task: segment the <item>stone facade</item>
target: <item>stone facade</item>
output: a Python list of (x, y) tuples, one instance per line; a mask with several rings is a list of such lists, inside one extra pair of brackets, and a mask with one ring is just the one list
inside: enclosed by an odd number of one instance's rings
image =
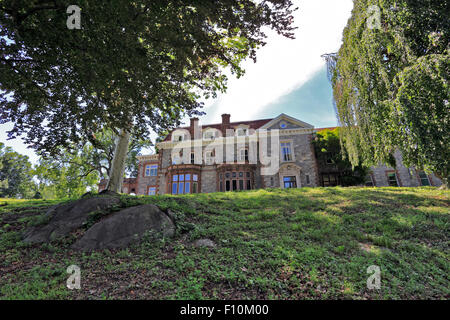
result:
[[(158, 155), (151, 155), (147, 156), (141, 156), (139, 159), (138, 178), (137, 187), (138, 191), (137, 194), (149, 194), (150, 188), (155, 188), (155, 194), (159, 194), (160, 183), (159, 178), (158, 172), (160, 167), (160, 160)], [(156, 170), (154, 169), (156, 165)]]
[(434, 186), (438, 186), (442, 185), (442, 181), (433, 174), (427, 174), (414, 168), (408, 168), (403, 165), (401, 152), (395, 151), (394, 156), (396, 163), (396, 168), (392, 168), (382, 164), (376, 167), (371, 167), (369, 178), (374, 186), (391, 186), (410, 187), (425, 186), (429, 185)]
[[(240, 122), (230, 122), (230, 115), (223, 114), (221, 123), (199, 126), (196, 118), (191, 119), (190, 126), (175, 129), (161, 142), (157, 144), (158, 154), (139, 156), (139, 175), (132, 182), (129, 178), (124, 185), (123, 192), (143, 195), (154, 194), (170, 194), (203, 193), (257, 189), (264, 188), (295, 188), (320, 186), (319, 167), (312, 142), (315, 132), (320, 131), (309, 124), (284, 114), (275, 118)], [(398, 151), (395, 155), (397, 163), (397, 169), (390, 168), (383, 165), (372, 167), (366, 185), (381, 186), (395, 185), (400, 186), (441, 185), (441, 181), (434, 175), (428, 175), (410, 168), (403, 167), (401, 155)], [(100, 182), (99, 191), (105, 186), (106, 182)]]

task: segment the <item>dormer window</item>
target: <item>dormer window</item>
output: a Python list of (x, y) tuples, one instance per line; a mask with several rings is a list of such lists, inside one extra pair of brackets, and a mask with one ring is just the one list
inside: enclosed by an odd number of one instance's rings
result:
[(248, 135), (248, 131), (249, 131), (247, 127), (238, 127), (236, 130), (236, 136), (246, 136)]
[(204, 135), (204, 139), (212, 139), (214, 137), (213, 132), (209, 131), (210, 132), (206, 132)]
[(184, 135), (174, 135), (173, 140), (174, 142), (183, 141), (184, 139)]
[(188, 131), (184, 129), (176, 129), (172, 134), (172, 142), (181, 142), (190, 139), (190, 135)]
[(203, 134), (203, 139), (208, 140), (212, 140), (218, 137), (219, 137), (219, 131), (214, 129), (207, 129)]
[(240, 136), (246, 136), (247, 134), (247, 129), (238, 129), (237, 133), (239, 137)]

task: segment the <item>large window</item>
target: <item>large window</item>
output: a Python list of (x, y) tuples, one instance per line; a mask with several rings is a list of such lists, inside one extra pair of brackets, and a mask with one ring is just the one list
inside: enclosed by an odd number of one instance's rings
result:
[(149, 187), (148, 190), (148, 195), (156, 195), (156, 187)]
[(185, 189), (184, 188), (184, 174), (180, 174), (182, 175), (179, 175), (179, 182), (178, 193), (180, 194), (184, 194)]
[(205, 164), (208, 165), (212, 165), (214, 163), (213, 152), (211, 151), (206, 151), (205, 154)]
[(172, 194), (177, 194), (178, 192), (178, 175), (173, 175), (172, 180)]
[(291, 161), (293, 160), (292, 153), (291, 143), (289, 142), (281, 142), (281, 149), (282, 161)]
[(250, 171), (228, 171), (223, 173), (219, 173), (219, 192), (228, 191), (251, 190), (253, 185), (252, 180), (252, 175)]
[(283, 178), (284, 188), (295, 188), (297, 187), (296, 178), (295, 176), (286, 176), (284, 177)]
[(431, 184), (427, 174), (423, 171), (419, 171), (418, 173), (421, 185), (424, 186), (430, 186)]
[(396, 173), (394, 172), (388, 172), (387, 174), (388, 182), (389, 186), (393, 186), (395, 187), (399, 186)]
[(146, 165), (145, 170), (145, 176), (157, 176), (157, 171), (158, 165)]
[(242, 148), (244, 149), (240, 149), (239, 154), (239, 159), (237, 159), (241, 162), (248, 162), (248, 149), (244, 148), (246, 149)]
[(333, 186), (337, 186), (339, 182), (338, 174), (332, 173), (330, 174), (322, 174), (322, 185), (325, 187)]
[(182, 194), (197, 193), (198, 191), (198, 174), (195, 174), (188, 173), (184, 174), (173, 174), (172, 177), (171, 193), (174, 194)]

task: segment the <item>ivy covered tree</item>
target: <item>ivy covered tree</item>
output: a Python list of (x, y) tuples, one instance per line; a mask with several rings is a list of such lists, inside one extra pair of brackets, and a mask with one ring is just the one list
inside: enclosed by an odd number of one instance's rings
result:
[(343, 145), (347, 151), (352, 164), (362, 163), (368, 166), (380, 162), (391, 164), (393, 152), (398, 148), (402, 153), (405, 166), (414, 166), (437, 174), (447, 186), (450, 172), (450, 108), (449, 104), (450, 56), (450, 2), (427, 0), (420, 1), (400, 0), (355, 0), (352, 15), (344, 31), (342, 46), (338, 53), (338, 59), (333, 80), (334, 97), (337, 105), (339, 119), (342, 126)]
[(334, 129), (325, 129), (317, 132), (313, 142), (314, 147), (319, 166), (319, 173), (326, 172), (332, 172), (338, 175), (338, 183), (343, 186), (352, 186), (364, 184), (369, 169), (361, 164), (354, 167), (352, 165), (345, 150), (341, 148), (340, 133), (339, 134), (340, 128), (336, 128)]
[[(8, 186), (8, 182), (6, 177), (2, 176), (1, 178), (0, 176), (0, 188), (7, 188)], [(0, 161), (0, 171), (2, 170), (3, 166), (3, 165)], [(3, 145), (0, 145), (0, 149), (2, 146)]]
[(14, 126), (8, 134), (10, 138), (24, 137), (25, 142), (43, 154), (56, 154), (59, 148), (85, 142), (92, 133), (110, 129), (118, 136), (107, 189), (120, 192), (130, 134), (148, 139), (150, 128), (158, 133), (178, 125), (184, 115), (201, 114), (199, 98), (213, 96), (218, 92), (226, 90), (227, 79), (223, 71), (228, 68), (238, 77), (244, 73), (240, 65), (245, 58), (256, 60), (256, 50), (265, 44), (266, 35), (262, 28), (267, 27), (289, 38), (293, 37), (293, 3), (289, 0), (275, 0), (253, 1), (247, 0), (191, 1), (118, 0), (114, 1), (88, 0), (76, 1), (80, 11), (80, 29), (68, 29), (66, 11), (72, 1), (65, 0), (55, 1), (51, 0), (31, 1), (3, 0), (0, 5), (0, 123), (12, 122)]

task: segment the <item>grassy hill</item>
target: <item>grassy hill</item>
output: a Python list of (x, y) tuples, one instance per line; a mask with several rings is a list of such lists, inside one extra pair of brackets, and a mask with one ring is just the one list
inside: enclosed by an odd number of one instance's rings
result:
[[(450, 295), (449, 273), (450, 191), (428, 188), (308, 188), (285, 190), (273, 189), (245, 192), (146, 197), (121, 196), (121, 208), (143, 203), (154, 203), (163, 208), (170, 208), (177, 213), (177, 234), (174, 240), (145, 241), (138, 245), (122, 250), (109, 250), (86, 253), (70, 250), (69, 247), (85, 230), (78, 230), (65, 239), (42, 245), (29, 245), (22, 243), (20, 233), (32, 224), (46, 223), (41, 214), (58, 201), (0, 199), (0, 299), (115, 299), (333, 299), (337, 298), (368, 299), (448, 299)], [(81, 268), (81, 290), (66, 289), (66, 268), (74, 263)], [(373, 264), (381, 268), (381, 289), (367, 290), (367, 268)], [(192, 247), (193, 240), (206, 238), (213, 240), (217, 248)]]

